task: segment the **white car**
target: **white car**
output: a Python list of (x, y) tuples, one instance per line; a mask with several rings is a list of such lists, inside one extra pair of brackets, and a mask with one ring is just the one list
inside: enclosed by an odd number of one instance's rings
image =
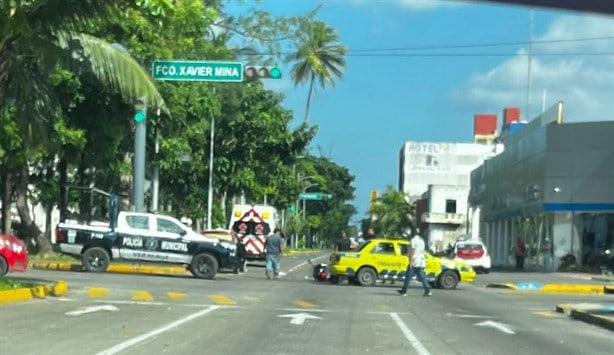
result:
[(468, 240), (457, 241), (454, 247), (454, 260), (463, 261), (472, 266), (477, 273), (489, 273), (491, 268), (491, 258), (486, 247), (482, 241), (478, 239), (466, 239)]

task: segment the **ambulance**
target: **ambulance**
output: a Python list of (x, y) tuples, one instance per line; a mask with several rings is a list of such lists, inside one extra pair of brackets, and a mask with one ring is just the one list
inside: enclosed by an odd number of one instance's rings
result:
[(265, 240), (268, 235), (273, 233), (274, 229), (279, 226), (278, 219), (278, 213), (274, 207), (266, 205), (257, 205), (239, 204), (233, 206), (231, 217), (229, 224), (229, 228), (243, 245), (245, 249), (247, 260), (265, 260)]

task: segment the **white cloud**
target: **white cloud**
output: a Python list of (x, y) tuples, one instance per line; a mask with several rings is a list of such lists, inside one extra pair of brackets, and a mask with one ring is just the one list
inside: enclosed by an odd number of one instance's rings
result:
[[(581, 121), (614, 120), (614, 53), (614, 20), (604, 17), (572, 16), (564, 16), (556, 19), (548, 28), (545, 34), (535, 38), (531, 63), (531, 82), (530, 119), (541, 113), (543, 92), (546, 96), (546, 108), (559, 101), (564, 101), (565, 121)], [(504, 107), (515, 106), (521, 107), (522, 117), (525, 117), (527, 106), (527, 84), (528, 62), (527, 49), (523, 49), (514, 57), (485, 72), (473, 74), (465, 85), (454, 94), (455, 98), (474, 107), (495, 108), (500, 112)], [(567, 41), (573, 39), (610, 37), (610, 39)], [(559, 41), (541, 45), (539, 41)], [(603, 53), (600, 55), (581, 55), (589, 53)], [(558, 53), (566, 53), (574, 55), (552, 55)]]

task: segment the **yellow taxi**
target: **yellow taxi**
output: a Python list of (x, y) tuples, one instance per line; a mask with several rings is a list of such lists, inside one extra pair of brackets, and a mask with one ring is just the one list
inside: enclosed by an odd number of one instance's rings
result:
[[(377, 280), (403, 280), (408, 264), (408, 257), (409, 241), (392, 239), (372, 239), (353, 251), (334, 252), (330, 258), (330, 282), (337, 283), (341, 277), (347, 277), (350, 282), (354, 282), (364, 286), (374, 286)], [(433, 256), (426, 252), (426, 259), (425, 273), (428, 280), (432, 285), (445, 289), (454, 289), (460, 281), (470, 283), (474, 281), (476, 273), (468, 263)]]

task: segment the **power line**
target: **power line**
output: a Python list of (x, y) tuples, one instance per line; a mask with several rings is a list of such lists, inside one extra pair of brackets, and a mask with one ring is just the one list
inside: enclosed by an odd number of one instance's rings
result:
[[(363, 54), (347, 54), (346, 57), (499, 57), (522, 56), (528, 56), (528, 53), (389, 53), (385, 54), (365, 53)], [(550, 53), (539, 53), (533, 52), (531, 56), (607, 56), (614, 55), (614, 52), (595, 52), (591, 53), (583, 52), (572, 52)]]
[[(419, 46), (409, 47), (378, 48), (364, 49), (352, 49), (348, 51), (349, 53), (372, 52), (397, 51), (416, 50), (425, 50), (448, 49), (480, 48), (489, 47), (514, 46), (529, 44), (525, 41), (520, 41), (518, 42), (499, 42), (470, 44), (448, 45)], [(595, 37), (570, 39), (532, 41), (532, 45), (539, 44), (550, 44), (572, 42), (582, 42), (602, 40), (614, 40), (614, 36), (605, 36), (601, 37)]]

